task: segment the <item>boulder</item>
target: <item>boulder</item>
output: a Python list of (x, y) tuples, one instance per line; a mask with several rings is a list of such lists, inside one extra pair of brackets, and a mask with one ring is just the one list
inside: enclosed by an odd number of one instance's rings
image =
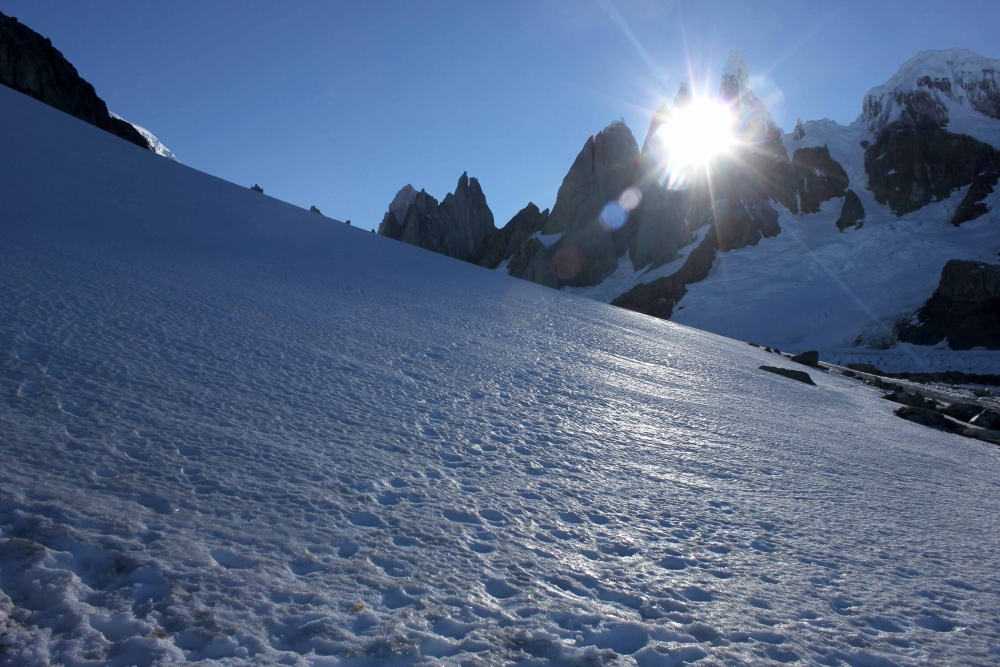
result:
[(935, 409), (936, 403), (932, 400), (927, 399), (922, 395), (917, 392), (906, 391), (901, 388), (896, 388), (893, 392), (884, 396), (884, 398), (903, 405), (922, 408)]
[(794, 370), (777, 367), (762, 365), (759, 368), (768, 372), (780, 375), (811, 385), (815, 385), (815, 384), (810, 375), (803, 371)]
[(264, 194), (264, 190), (262, 187), (255, 183), (250, 189), (255, 192), (262, 194)]
[(938, 287), (929, 300), (917, 311), (916, 323), (904, 325), (899, 331), (898, 336), (900, 341), (921, 345), (936, 345), (947, 337), (949, 348), (956, 350), (966, 350), (978, 347), (994, 350), (1000, 349), (1000, 266), (977, 262), (958, 260), (949, 260), (943, 269)]
[(854, 371), (878, 375), (884, 375), (884, 372), (873, 365), (868, 363), (850, 363), (846, 367)]
[(320, 209), (314, 205), (312, 205), (309, 210), (314, 213), (322, 215)]
[(791, 360), (798, 363), (813, 367), (819, 367), (819, 353), (815, 350), (810, 350), (797, 355), (792, 356)]
[(987, 409), (971, 419), (969, 423), (980, 428), (992, 430), (1000, 429), (1000, 411), (993, 409)]
[(1000, 431), (996, 430), (966, 428), (963, 434), (968, 437), (992, 444), (1000, 445)]
[(45, 38), (13, 18), (0, 13), (0, 83), (148, 150), (153, 150), (144, 137), (128, 122), (109, 113), (106, 103), (96, 93), (94, 87), (80, 76), (74, 66)]
[(942, 413), (953, 418), (958, 419), (962, 421), (969, 422), (983, 411), (982, 406), (961, 402), (956, 402), (947, 405), (941, 409)]
[(894, 414), (911, 422), (951, 433), (964, 434), (965, 428), (949, 419), (943, 415), (933, 410), (927, 408), (910, 406), (903, 406), (894, 410)]

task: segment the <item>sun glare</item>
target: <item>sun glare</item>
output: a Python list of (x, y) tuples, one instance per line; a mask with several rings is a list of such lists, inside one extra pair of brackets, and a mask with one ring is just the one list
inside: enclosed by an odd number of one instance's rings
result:
[(676, 174), (694, 167), (704, 166), (714, 158), (729, 151), (736, 143), (735, 128), (735, 118), (727, 105), (712, 99), (693, 100), (688, 106), (675, 110), (665, 119), (656, 134), (662, 160), (668, 172)]

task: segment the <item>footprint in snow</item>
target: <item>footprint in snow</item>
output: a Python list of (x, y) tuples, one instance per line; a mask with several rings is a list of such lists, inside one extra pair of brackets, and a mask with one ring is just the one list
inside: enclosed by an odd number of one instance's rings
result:
[(228, 569), (251, 569), (256, 565), (256, 561), (250, 559), (225, 549), (214, 549), (210, 551), (210, 555), (217, 564)]
[(489, 579), (485, 585), (486, 591), (490, 596), (499, 599), (508, 599), (518, 594), (520, 591), (503, 580), (497, 579)]
[(384, 523), (379, 516), (371, 512), (363, 511), (353, 513), (350, 519), (351, 523), (357, 526), (371, 528), (376, 528), (384, 526)]

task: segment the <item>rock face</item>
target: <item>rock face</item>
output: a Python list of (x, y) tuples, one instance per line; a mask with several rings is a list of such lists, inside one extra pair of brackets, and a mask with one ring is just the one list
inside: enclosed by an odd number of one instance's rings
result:
[(0, 83), (146, 149), (151, 149), (145, 138), (131, 124), (110, 114), (105, 103), (97, 94), (93, 86), (83, 79), (59, 51), (53, 47), (50, 41), (12, 18), (0, 13)]
[(493, 217), (479, 183), (475, 178), (470, 179), (466, 172), (459, 180), (454, 193), (449, 193), (440, 204), (424, 190), (416, 193), (411, 186), (404, 187), (395, 197), (379, 228), (379, 234), (464, 261), (470, 260), (483, 244), (484, 240), (496, 231)]
[[(623, 193), (636, 183), (638, 171), (638, 146), (629, 128), (622, 122), (615, 122), (587, 140), (560, 186), (555, 203), (541, 232), (546, 235), (563, 234), (556, 242), (547, 247), (536, 244), (520, 253), (519, 261), (510, 263), (510, 274), (525, 279), (533, 278), (553, 287), (596, 285), (616, 270), (619, 258), (628, 246), (634, 223), (630, 221), (628, 212), (614, 210), (612, 218), (605, 210), (609, 203), (617, 201)], [(549, 268), (543, 266), (547, 261)]]
[(869, 178), (869, 187), (880, 204), (888, 204), (895, 215), (903, 215), (919, 209), (929, 203), (947, 198), (960, 188), (972, 186), (951, 221), (956, 225), (977, 218), (989, 210), (983, 201), (993, 190), (1000, 178), (1000, 151), (969, 135), (951, 133), (947, 128), (952, 121), (981, 114), (1000, 120), (1000, 60), (989, 59), (961, 49), (922, 52), (906, 63), (885, 85), (872, 89), (865, 97), (860, 121), (868, 127), (876, 140), (865, 151), (865, 168)]
[(994, 350), (1000, 349), (1000, 265), (992, 265), (978, 262), (951, 260), (944, 267), (938, 288), (933, 295), (916, 314), (917, 323), (907, 325), (898, 333), (901, 341), (922, 345), (935, 345), (947, 338), (950, 349), (965, 350), (978, 347)]
[(853, 226), (859, 226), (865, 215), (864, 208), (857, 194), (852, 190), (847, 190), (845, 196), (840, 215), (836, 223), (838, 229), (842, 232), (846, 229)]
[(540, 211), (533, 203), (529, 203), (525, 208), (520, 211), (502, 228), (488, 235), (480, 247), (467, 261), (491, 269), (497, 268), (503, 261), (510, 260), (517, 250), (534, 235), (542, 230), (549, 216), (549, 210)]
[(989, 209), (981, 202), (993, 189), (1000, 177), (1000, 151), (967, 135), (954, 134), (931, 122), (912, 124), (905, 114), (900, 120), (885, 126), (865, 152), (865, 167), (869, 177), (869, 188), (879, 203), (888, 205), (897, 216), (915, 211), (932, 202), (946, 199), (958, 189), (972, 185), (952, 220), (957, 225), (986, 213)]
[(795, 151), (792, 158), (792, 165), (800, 181), (797, 188), (800, 195), (800, 209), (802, 213), (817, 213), (820, 209), (820, 204), (831, 199), (845, 196), (849, 180), (842, 166), (831, 158), (828, 147), (803, 148)]

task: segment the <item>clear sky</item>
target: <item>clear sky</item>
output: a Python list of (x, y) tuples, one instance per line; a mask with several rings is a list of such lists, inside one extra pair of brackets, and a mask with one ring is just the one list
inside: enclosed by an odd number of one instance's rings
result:
[(550, 208), (562, 179), (587, 137), (623, 117), (641, 144), (653, 108), (673, 97), (682, 79), (714, 89), (730, 48), (742, 53), (755, 80), (755, 91), (768, 103), (778, 123), (790, 131), (797, 117), (851, 122), (859, 113), (863, 93), (888, 79), (902, 63), (921, 50), (962, 47), (990, 57), (1000, 57), (1000, 2), (995, 0), (859, 1), (727, 1), (579, 0), (296, 2), (174, 0), (168, 3), (64, 0), (0, 0), (0, 8), (51, 39), (108, 103), (110, 109), (152, 131), (189, 166), (243, 185), (262, 184), (267, 194), (304, 207), (315, 204), (327, 215), (365, 227), (376, 227), (395, 192), (408, 182), (441, 199), (464, 171), (479, 178), (499, 227), (529, 201)]

